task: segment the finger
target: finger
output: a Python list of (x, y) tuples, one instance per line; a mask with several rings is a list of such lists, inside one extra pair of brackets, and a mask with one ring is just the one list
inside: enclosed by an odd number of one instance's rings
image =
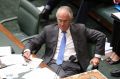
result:
[(29, 59), (30, 57), (31, 56), (27, 53), (24, 53), (23, 57), (26, 59)]

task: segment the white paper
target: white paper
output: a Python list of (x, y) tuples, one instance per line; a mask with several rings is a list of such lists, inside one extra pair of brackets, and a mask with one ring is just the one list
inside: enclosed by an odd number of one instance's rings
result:
[(7, 65), (11, 65), (16, 64), (25, 63), (25, 61), (22, 55), (23, 54), (12, 54), (10, 55), (5, 56), (1, 57), (0, 58), (1, 62)]
[(44, 8), (44, 6), (40, 6), (42, 7), (37, 7), (40, 12), (42, 12)]
[(6, 78), (6, 76), (1, 70), (0, 73), (0, 79)]
[(28, 73), (21, 78), (28, 79), (59, 79), (59, 78), (56, 73), (55, 73), (49, 69), (47, 68), (38, 68)]
[(21, 55), (23, 54), (12, 54), (10, 55), (5, 56), (1, 57), (0, 58), (1, 62), (7, 65), (7, 67), (0, 69), (0, 72), (3, 72), (1, 73), (0, 74), (0, 77), (5, 78), (11, 77), (12, 78), (18, 78), (19, 76), (19, 74), (26, 73), (24, 74), (28, 73), (28, 72), (38, 68), (40, 63), (44, 60), (37, 58), (30, 57), (32, 58), (30, 58), (31, 60), (32, 61), (28, 62), (25, 61), (23, 56)]
[(21, 73), (31, 71), (31, 69), (27, 66), (22, 65), (24, 64), (15, 64), (17, 65), (12, 65), (2, 69), (0, 69), (0, 72), (2, 72), (2, 74), (0, 74), (2, 78), (7, 78), (7, 76), (11, 75), (13, 79), (14, 78), (18, 78), (19, 77), (19, 73), (20, 75)]
[(9, 46), (2, 46), (4, 47), (0, 47), (0, 56), (4, 56), (12, 54), (11, 53), (11, 47)]
[(109, 42), (106, 42), (105, 45), (105, 54), (108, 53), (110, 53), (112, 51), (112, 47), (111, 47)]
[(115, 12), (117, 13), (112, 13), (112, 16), (118, 19), (120, 19), (120, 12)]
[(44, 60), (37, 58), (35, 58), (31, 56), (30, 58), (31, 60), (28, 65), (29, 65), (31, 69), (33, 69), (39, 67), (40, 63)]

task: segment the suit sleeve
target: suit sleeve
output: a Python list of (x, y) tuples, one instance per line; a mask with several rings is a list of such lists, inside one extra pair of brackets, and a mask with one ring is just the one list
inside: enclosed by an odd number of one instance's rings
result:
[(37, 52), (45, 42), (45, 30), (42, 31), (42, 32), (35, 37), (29, 40), (27, 44), (25, 44), (25, 46), (24, 51), (26, 49), (30, 49), (30, 51), (34, 51)]
[(105, 49), (105, 43), (106, 35), (103, 33), (99, 31), (92, 29), (86, 28), (85, 33), (86, 31), (87, 38), (92, 41), (95, 42), (96, 45), (95, 50), (95, 54), (104, 55)]

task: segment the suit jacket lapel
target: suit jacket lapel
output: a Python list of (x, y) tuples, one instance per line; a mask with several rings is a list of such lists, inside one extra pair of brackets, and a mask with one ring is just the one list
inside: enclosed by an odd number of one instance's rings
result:
[(77, 51), (77, 42), (78, 38), (77, 40), (77, 34), (75, 30), (72, 26), (71, 24), (70, 29), (71, 34), (73, 41), (73, 42), (75, 49), (76, 53)]

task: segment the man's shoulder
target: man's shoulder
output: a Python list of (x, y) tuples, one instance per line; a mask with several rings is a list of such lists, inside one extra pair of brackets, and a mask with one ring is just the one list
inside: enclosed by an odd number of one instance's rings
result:
[(52, 32), (53, 30), (53, 33), (56, 29), (57, 31), (58, 26), (57, 28), (57, 23), (53, 23), (55, 24), (50, 24), (45, 26), (43, 30), (43, 31), (48, 32)]
[(70, 25), (75, 26), (80, 26), (85, 27), (85, 24), (79, 23), (73, 23)]
[(56, 24), (58, 23), (55, 23), (47, 25), (43, 28), (48, 29), (53, 28), (58, 25)]
[(71, 26), (72, 27), (76, 29), (85, 29), (85, 27), (86, 29), (85, 24), (79, 23), (76, 24), (72, 23)]

